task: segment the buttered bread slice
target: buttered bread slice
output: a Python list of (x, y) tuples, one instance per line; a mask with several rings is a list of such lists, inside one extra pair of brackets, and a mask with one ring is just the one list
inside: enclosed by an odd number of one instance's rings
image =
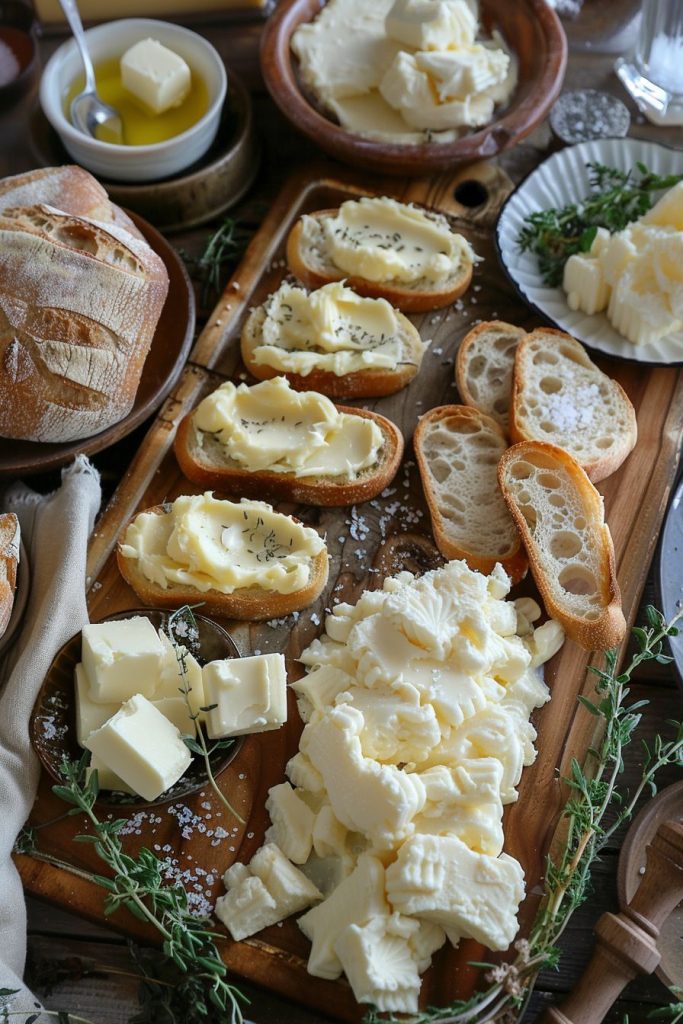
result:
[(389, 484), (398, 469), (404, 446), (400, 430), (386, 418), (366, 410), (338, 407), (320, 393), (294, 391), (285, 377), (279, 376), (251, 387), (225, 382), (180, 423), (174, 444), (176, 456), (185, 475), (195, 483), (223, 491), (322, 506), (348, 505), (373, 498)]
[(548, 442), (564, 449), (579, 462), (594, 483), (614, 473), (633, 448), (637, 439), (637, 424), (634, 408), (620, 385), (605, 374), (593, 363), (580, 343), (563, 331), (541, 327), (520, 341), (516, 351), (510, 424), (510, 436), (513, 443), (528, 440)]
[(426, 347), (414, 325), (384, 299), (364, 298), (338, 281), (309, 293), (304, 288), (284, 282), (263, 304), (252, 311), (244, 326), (241, 339), (242, 358), (251, 374), (262, 381), (283, 374), (296, 390), (314, 390), (331, 397), (379, 397), (395, 393), (412, 380), (419, 370)]
[(446, 559), (464, 559), (470, 568), (488, 574), (499, 562), (515, 583), (526, 573), (527, 563), (519, 533), (503, 499), (497, 480), (497, 465), (507, 446), (505, 435), (497, 423), (476, 409), (454, 405), (435, 408), (420, 418), (414, 436), (414, 446), (423, 486), (431, 514), (434, 537), (440, 552)]
[(316, 531), (285, 515), (277, 513), (266, 503), (244, 499), (239, 503), (218, 499), (207, 492), (200, 495), (178, 497), (173, 503), (156, 506), (138, 514), (127, 527), (118, 545), (117, 560), (121, 573), (144, 603), (175, 607), (200, 601), (208, 613), (243, 620), (268, 619), (307, 607), (318, 597), (327, 582), (328, 558), (325, 544)]
[(364, 197), (359, 200), (349, 200), (335, 210), (325, 210), (303, 216), (294, 226), (287, 241), (287, 261), (291, 272), (311, 288), (342, 279), (359, 294), (387, 299), (403, 311), (424, 311), (448, 305), (462, 295), (469, 285), (476, 257), (468, 241), (453, 229), (449, 220), (443, 214), (385, 197)]

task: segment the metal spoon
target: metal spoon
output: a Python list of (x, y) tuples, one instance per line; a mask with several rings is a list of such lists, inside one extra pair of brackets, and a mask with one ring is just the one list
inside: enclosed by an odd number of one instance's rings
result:
[(70, 112), (71, 122), (77, 129), (89, 136), (117, 144), (123, 143), (123, 123), (118, 111), (101, 100), (97, 94), (94, 68), (90, 57), (80, 16), (75, 0), (59, 0), (80, 52), (85, 72), (85, 88), (71, 101)]

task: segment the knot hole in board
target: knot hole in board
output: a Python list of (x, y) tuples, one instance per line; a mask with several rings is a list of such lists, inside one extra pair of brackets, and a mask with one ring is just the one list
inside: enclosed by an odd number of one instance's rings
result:
[(458, 203), (465, 207), (472, 209), (482, 206), (489, 200), (489, 192), (486, 186), (476, 179), (466, 179), (458, 184), (454, 190), (454, 197)]

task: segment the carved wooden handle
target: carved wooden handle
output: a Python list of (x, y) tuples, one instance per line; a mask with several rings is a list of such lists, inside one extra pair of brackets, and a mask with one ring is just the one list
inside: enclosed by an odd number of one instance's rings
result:
[(600, 1024), (609, 1009), (627, 984), (639, 973), (653, 973), (661, 958), (657, 946), (660, 926), (683, 898), (683, 824), (670, 820), (662, 824), (647, 849), (646, 868), (641, 882), (629, 906), (618, 914), (604, 913), (595, 927), (597, 940), (592, 959), (576, 987), (561, 1006), (548, 1009), (542, 1019), (544, 1024)]

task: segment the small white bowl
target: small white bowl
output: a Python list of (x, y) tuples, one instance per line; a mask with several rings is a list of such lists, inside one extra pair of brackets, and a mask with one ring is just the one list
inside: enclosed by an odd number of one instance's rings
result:
[(64, 97), (73, 80), (82, 72), (82, 64), (74, 39), (67, 41), (56, 50), (44, 68), (40, 89), (40, 102), (45, 115), (59, 136), (66, 150), (74, 160), (97, 175), (122, 181), (138, 182), (159, 180), (180, 172), (200, 158), (211, 145), (216, 135), (227, 90), (227, 76), (221, 57), (212, 45), (197, 33), (171, 23), (149, 19), (121, 19), (92, 28), (85, 33), (91, 56), (95, 64), (105, 60), (120, 57), (134, 43), (145, 38), (152, 37), (176, 52), (203, 75), (209, 92), (209, 107), (204, 116), (187, 130), (163, 142), (140, 146), (117, 145), (100, 141), (78, 131), (65, 116), (63, 107)]

